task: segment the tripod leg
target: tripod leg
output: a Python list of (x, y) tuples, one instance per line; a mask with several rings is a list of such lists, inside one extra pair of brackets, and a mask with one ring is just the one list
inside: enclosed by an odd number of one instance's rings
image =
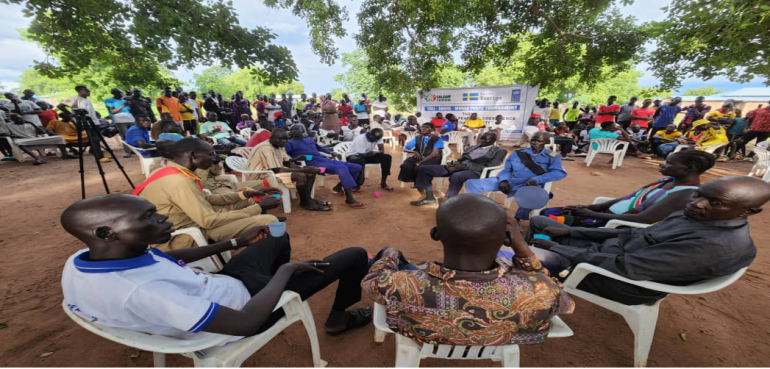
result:
[[(89, 119), (92, 130), (95, 130), (96, 134), (98, 135), (103, 147), (109, 154), (121, 171), (131, 187), (131, 188), (135, 188), (135, 187), (130, 178), (125, 171), (125, 170), (117, 157), (109, 145), (104, 137), (101, 133), (96, 127), (94, 122)], [(104, 182), (105, 188), (108, 194), (110, 193), (107, 184), (101, 165), (97, 159), (97, 164), (99, 167), (100, 173)]]
[(77, 124), (78, 150), (79, 165), (79, 169), (81, 184), (81, 196), (84, 200), (86, 196), (85, 192), (84, 173), (84, 167), (83, 158), (84, 150), (82, 136), (83, 129), (81, 124)]

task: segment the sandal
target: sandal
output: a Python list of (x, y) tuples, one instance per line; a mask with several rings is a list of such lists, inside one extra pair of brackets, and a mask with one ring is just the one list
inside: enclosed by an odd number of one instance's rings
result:
[(382, 189), (389, 192), (393, 192), (396, 190), (392, 187), (388, 186), (382, 186), (381, 189)]
[(353, 194), (363, 194), (363, 191), (360, 189), (353, 189), (351, 190)]
[(362, 309), (357, 309), (346, 312), (347, 316), (347, 321), (345, 326), (343, 329), (335, 331), (331, 331), (326, 327), (326, 333), (332, 336), (335, 336), (343, 333), (349, 330), (366, 326), (372, 321), (373, 312), (371, 308), (360, 308)]
[(355, 209), (365, 209), (368, 207), (364, 204), (359, 202), (360, 203), (352, 203), (354, 204), (347, 203), (348, 206)]
[(344, 197), (347, 196), (343, 193), (345, 192), (340, 192), (332, 190), (332, 194), (338, 196)]

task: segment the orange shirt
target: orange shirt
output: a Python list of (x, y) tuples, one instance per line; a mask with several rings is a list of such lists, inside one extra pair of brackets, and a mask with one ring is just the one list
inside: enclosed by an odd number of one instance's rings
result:
[(156, 99), (156, 106), (160, 108), (162, 113), (171, 112), (174, 121), (179, 122), (183, 121), (182, 117), (179, 110), (179, 103), (177, 98), (171, 97), (162, 96)]

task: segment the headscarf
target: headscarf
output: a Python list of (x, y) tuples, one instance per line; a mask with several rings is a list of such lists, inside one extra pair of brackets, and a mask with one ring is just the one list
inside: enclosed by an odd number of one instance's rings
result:
[(705, 119), (701, 119), (696, 121), (695, 120), (692, 124), (692, 127), (695, 128), (702, 125), (711, 123), (709, 120)]

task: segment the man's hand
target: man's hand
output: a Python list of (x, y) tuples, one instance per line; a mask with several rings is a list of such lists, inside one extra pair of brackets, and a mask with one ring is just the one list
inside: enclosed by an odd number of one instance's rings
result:
[(375, 151), (370, 151), (366, 153), (365, 152), (364, 157), (371, 157), (377, 154), (379, 152)]
[(542, 233), (549, 236), (553, 238), (556, 237), (565, 237), (569, 236), (570, 232), (569, 229), (562, 228), (556, 227), (545, 227), (547, 228), (543, 229)]
[(573, 215), (584, 217), (590, 217), (595, 216), (596, 212), (584, 207), (585, 208), (569, 209), (568, 209), (572, 216)]
[(511, 187), (509, 182), (507, 181), (501, 181), (498, 186), (500, 191), (507, 195), (510, 194), (511, 190)]
[(248, 246), (255, 243), (260, 240), (266, 238), (268, 235), (268, 226), (258, 226), (245, 231), (242, 233), (240, 237), (236, 238), (237, 248)]
[(281, 204), (281, 200), (282, 199), (270, 196), (269, 197), (265, 197), (259, 204), (262, 209), (272, 209), (277, 207)]
[(541, 239), (534, 239), (530, 241), (533, 245), (539, 248), (545, 249), (549, 249), (553, 246), (559, 244), (553, 241)]
[(331, 155), (334, 158), (341, 159), (342, 157), (342, 155), (341, 154), (336, 152), (332, 152)]
[(291, 270), (293, 275), (308, 273), (320, 274), (325, 273), (320, 268), (326, 267), (330, 265), (330, 262), (325, 262), (321, 260), (311, 260), (303, 262), (294, 262), (281, 265), (278, 269), (287, 269)]
[(526, 183), (525, 181), (525, 186), (538, 186), (538, 181), (533, 178), (531, 179), (529, 179)]
[(245, 191), (244, 194), (247, 197), (263, 197), (274, 194), (280, 194), (283, 192), (282, 191), (276, 188), (266, 188), (261, 190), (257, 190)]
[(306, 161), (307, 159), (305, 155), (300, 155), (296, 157), (290, 159), (290, 161), (294, 162), (299, 161)]

